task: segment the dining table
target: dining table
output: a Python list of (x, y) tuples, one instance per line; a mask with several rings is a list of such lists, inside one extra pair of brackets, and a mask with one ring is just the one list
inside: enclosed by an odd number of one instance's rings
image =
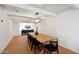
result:
[(58, 37), (57, 39), (57, 36), (44, 34), (42, 33), (40, 33), (37, 35), (33, 33), (32, 36), (36, 38), (39, 42), (44, 43), (50, 41), (57, 41)]

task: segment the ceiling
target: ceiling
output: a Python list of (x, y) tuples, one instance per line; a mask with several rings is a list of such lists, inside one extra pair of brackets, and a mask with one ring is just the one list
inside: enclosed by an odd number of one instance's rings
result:
[(60, 13), (67, 10), (72, 9), (74, 8), (70, 5), (68, 4), (34, 4), (36, 5), (32, 4), (31, 6), (43, 9), (48, 11), (53, 12), (57, 14), (58, 13)]
[(34, 19), (35, 15), (34, 16), (35, 12), (39, 12), (41, 14), (39, 14), (42, 20), (43, 19), (47, 19), (55, 16), (65, 11), (67, 11), (73, 9), (79, 9), (79, 5), (67, 4), (1, 4), (0, 6), (0, 10), (4, 10), (2, 11), (4, 12), (11, 18), (16, 19), (17, 18), (18, 19), (19, 18), (23, 20), (25, 18), (26, 19), (27, 17), (28, 21), (30, 19)]

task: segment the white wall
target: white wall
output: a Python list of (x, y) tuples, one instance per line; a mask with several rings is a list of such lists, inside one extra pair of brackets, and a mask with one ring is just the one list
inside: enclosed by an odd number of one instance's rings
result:
[(10, 28), (9, 31), (10, 29), (9, 33), (10, 31), (10, 36), (13, 37), (14, 35), (14, 31), (13, 33), (14, 29), (13, 24), (13, 20), (10, 19), (10, 26), (9, 24)]
[(56, 35), (57, 34), (56, 25), (56, 17), (53, 17), (45, 20), (41, 20), (40, 27), (40, 32), (50, 35)]
[(17, 21), (13, 21), (13, 36), (17, 36), (20, 35), (19, 32), (19, 22)]
[[(1, 53), (9, 42), (12, 37), (10, 34), (10, 21), (6, 14), (2, 12), (0, 12), (0, 54)], [(1, 21), (2, 19), (3, 21), (2, 23)]]
[(62, 46), (63, 45), (65, 47), (66, 47), (72, 50), (77, 51), (79, 52), (79, 10), (70, 10), (65, 12), (64, 12), (58, 15), (57, 18), (57, 30), (59, 38), (59, 40)]

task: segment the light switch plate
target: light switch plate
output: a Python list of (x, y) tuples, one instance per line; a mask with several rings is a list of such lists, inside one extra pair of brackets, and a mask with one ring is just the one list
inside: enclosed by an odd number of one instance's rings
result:
[(3, 22), (3, 20), (0, 21)]

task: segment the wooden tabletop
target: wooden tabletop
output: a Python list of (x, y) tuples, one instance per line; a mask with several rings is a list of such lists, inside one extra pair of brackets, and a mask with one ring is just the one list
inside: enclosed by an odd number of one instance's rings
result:
[(43, 43), (49, 41), (56, 41), (57, 39), (57, 37), (44, 34), (40, 33), (37, 35), (33, 34), (33, 38), (34, 37), (39, 41)]

